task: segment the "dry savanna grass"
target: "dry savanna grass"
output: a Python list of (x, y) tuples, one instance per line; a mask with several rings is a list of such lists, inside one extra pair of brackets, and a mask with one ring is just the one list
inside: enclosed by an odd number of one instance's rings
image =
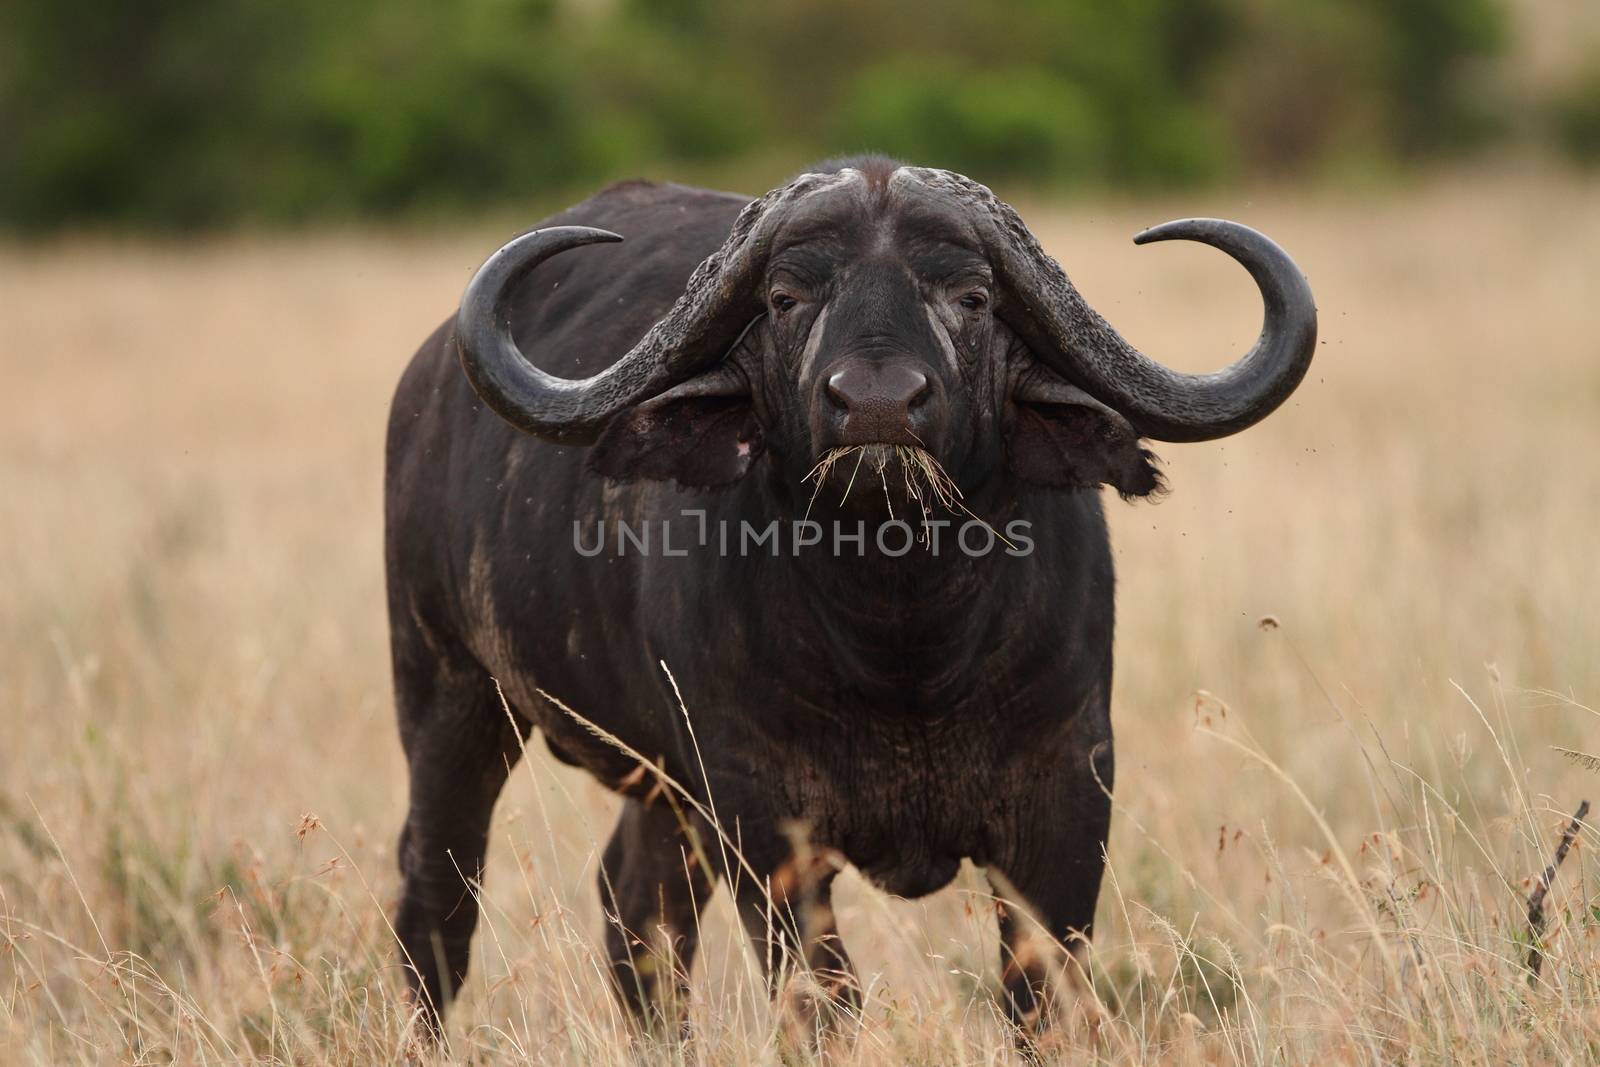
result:
[[(1600, 799), (1600, 553), (1599, 187), (1531, 175), (1447, 179), (1368, 195), (1221, 194), (1101, 205), (1024, 205), (1030, 219), (1094, 303), (1138, 344), (1190, 370), (1213, 366), (1252, 340), (1259, 315), (1249, 280), (1217, 253), (1194, 245), (1135, 249), (1127, 238), (1146, 224), (1185, 214), (1229, 215), (1273, 233), (1308, 270), (1323, 310), (1323, 346), (1306, 386), (1267, 424), (1219, 444), (1161, 448), (1173, 492), (1156, 506), (1108, 501), (1119, 567), (1117, 814), (1090, 973), (1103, 1020), (1071, 1012), (1047, 1050), (1075, 1063), (1541, 1063), (1591, 1060), (1600, 1048), (1600, 910), (1594, 902), (1596, 831), (1583, 824), (1544, 904), (1546, 962), (1530, 983), (1527, 897), (1581, 798)], [(412, 1054), (388, 926), (405, 784), (392, 722), (380, 570), (380, 442), (389, 390), (413, 348), (446, 312), (500, 229), (438, 237), (353, 234), (159, 246), (90, 242), (0, 250), (0, 487), (0, 700), (0, 1062), (395, 1063)], [(606, 989), (595, 869), (617, 801), (534, 744), (498, 808), (473, 978), (450, 1023), (452, 1056), (470, 1062), (748, 1064), (812, 1055), (788, 1047), (725, 898), (710, 907), (690, 1007), (697, 1043), (675, 1048), (632, 1037)], [(865, 985), (864, 1020), (854, 1041), (822, 1048), (835, 1063), (1013, 1063), (998, 1013), (995, 921), (975, 871), (922, 902), (890, 899), (845, 874), (838, 918)]]

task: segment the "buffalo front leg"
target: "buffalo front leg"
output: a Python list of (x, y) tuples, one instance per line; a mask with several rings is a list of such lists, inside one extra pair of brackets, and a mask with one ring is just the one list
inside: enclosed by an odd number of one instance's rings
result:
[(1079, 994), (1079, 1001), (1091, 1023), (1098, 1015), (1087, 981), (1088, 951), (1104, 867), (1111, 811), (1112, 758), (1109, 740), (1093, 745), (1074, 765), (1063, 769), (1048, 816), (1049, 827), (1034, 828), (1039, 837), (1026, 851), (1027, 860), (1013, 864), (1011, 870), (991, 871), (990, 880), (997, 897), (1002, 977), (1007, 1015), (1029, 1040), (1047, 1026), (1059, 992), (1052, 978), (1057, 974)]
[(652, 1028), (666, 1029), (681, 1022), (687, 1006), (688, 980), (699, 941), (699, 917), (714, 886), (705, 862), (712, 844), (702, 821), (658, 796), (652, 802), (629, 798), (602, 857), (598, 878), (602, 904), (607, 914), (606, 944), (617, 992), (635, 1018)]
[(811, 1045), (816, 1037), (842, 1034), (849, 1020), (859, 1017), (861, 1003), (859, 983), (839, 933), (832, 905), (832, 886), (843, 860), (830, 850), (815, 850), (800, 839), (785, 846), (750, 850), (745, 857), (753, 870), (738, 869), (729, 873), (741, 917), (761, 959), (771, 994), (778, 999), (787, 1029), (804, 1044)]
[(403, 885), (394, 927), (402, 951), (410, 992), (429, 1024), (437, 1030), (446, 1007), (467, 977), (471, 938), (478, 919), (477, 887), (481, 883), (492, 809), (521, 750), (528, 728), (520, 719), (513, 725), (489, 676), (475, 670), (432, 680), (424, 687), (400, 689), (402, 736), (410, 772), (409, 808), (398, 851)]

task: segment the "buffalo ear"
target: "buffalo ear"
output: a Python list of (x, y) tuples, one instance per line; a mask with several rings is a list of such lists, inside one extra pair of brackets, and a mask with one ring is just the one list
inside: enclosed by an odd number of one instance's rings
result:
[(608, 424), (591, 449), (588, 463), (592, 470), (614, 481), (671, 480), (690, 488), (712, 488), (730, 484), (746, 474), (765, 446), (754, 412), (748, 379), (735, 366), (724, 364), (618, 414)]
[(1059, 488), (1091, 488), (1109, 484), (1125, 499), (1158, 495), (1166, 489), (1154, 454), (1141, 445), (1138, 433), (1122, 415), (1040, 366), (1027, 371), (1013, 391), (1014, 412), (1006, 443), (1009, 467), (1017, 477), (1036, 485)]

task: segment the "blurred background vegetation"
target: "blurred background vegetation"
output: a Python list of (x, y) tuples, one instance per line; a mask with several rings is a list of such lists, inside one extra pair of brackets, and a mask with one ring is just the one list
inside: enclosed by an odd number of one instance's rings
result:
[[(541, 210), (607, 179), (644, 173), (760, 190), (809, 159), (872, 148), (1014, 186), (1132, 188), (1240, 180), (1389, 174), (1506, 148), (1600, 165), (1600, 51), (1575, 53), (1571, 42), (1518, 42), (1517, 9), (1542, 0), (1080, 0), (794, 0), (776, 5), (723, 0), (354, 0), (147, 0), (14, 0), (0, 20), (0, 227), (19, 233), (67, 229), (186, 230), (376, 218), (448, 217), (487, 210)], [(1554, 49), (1563, 61), (1529, 78), (1525, 57)]]

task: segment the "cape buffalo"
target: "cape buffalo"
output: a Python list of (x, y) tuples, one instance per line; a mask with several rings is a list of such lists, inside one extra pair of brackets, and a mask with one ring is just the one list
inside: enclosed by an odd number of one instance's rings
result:
[(1092, 309), (1007, 203), (960, 174), (867, 157), (825, 163), (757, 199), (648, 181), (614, 185), (510, 242), (484, 263), (452, 317), (415, 354), (394, 397), (387, 438), (386, 559), (396, 701), (411, 790), (398, 859), (405, 879), (395, 924), (416, 998), (431, 1022), (465, 978), (491, 809), (530, 732), (626, 798), (599, 872), (618, 993), (646, 1018), (675, 996), (696, 952), (697, 915), (719, 878), (728, 881), (769, 970), (790, 961), (823, 977), (815, 1007), (848, 1008), (855, 991), (828, 904), (831, 876), (846, 862), (890, 893), (920, 897), (949, 883), (964, 857), (989, 871), (998, 894), (1007, 1009), (1023, 1029), (1039, 1024), (1052, 958), (1026, 944), (1031, 923), (1069, 947), (1091, 936), (1110, 814), (1113, 567), (1098, 487), (1145, 498), (1163, 486), (1145, 439), (1200, 442), (1242, 431), (1278, 407), (1304, 377), (1315, 347), (1316, 312), (1308, 284), (1287, 254), (1260, 233), (1232, 222), (1194, 218), (1154, 227), (1134, 241), (1195, 240), (1221, 249), (1251, 272), (1265, 304), (1265, 326), (1251, 351), (1220, 373), (1178, 374), (1138, 352)]

